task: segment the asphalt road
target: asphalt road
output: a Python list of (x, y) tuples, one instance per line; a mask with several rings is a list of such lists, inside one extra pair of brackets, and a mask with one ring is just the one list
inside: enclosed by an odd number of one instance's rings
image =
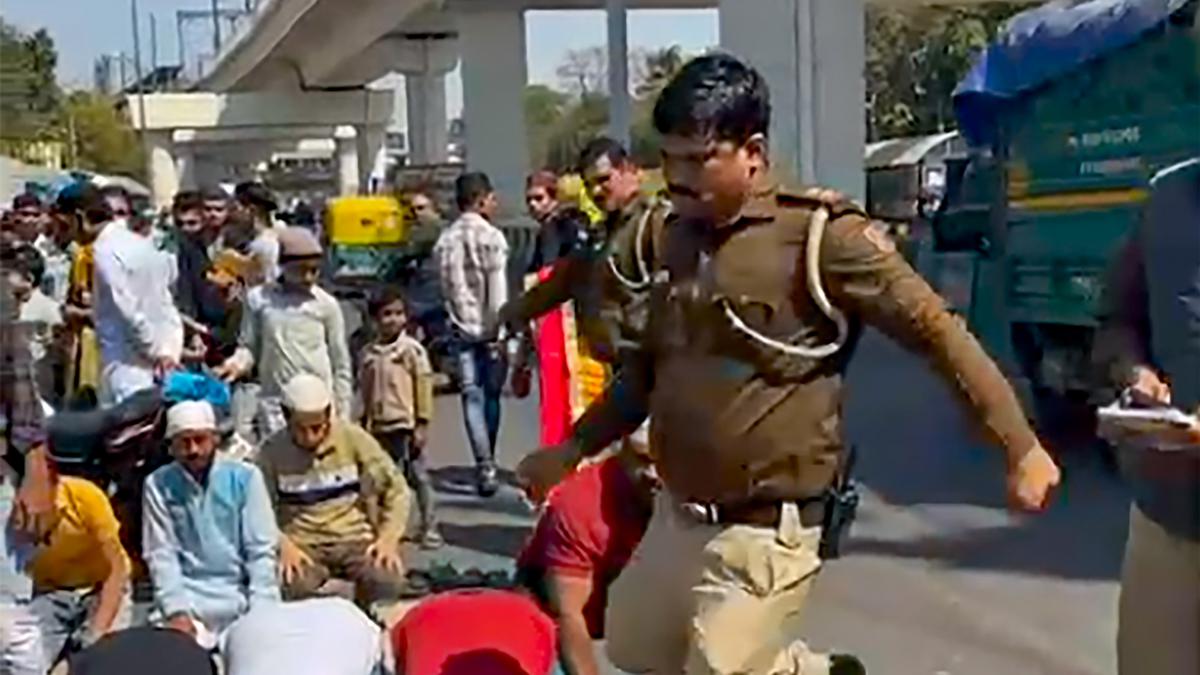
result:
[[(875, 336), (867, 336), (850, 374), (846, 415), (849, 437), (859, 448), (858, 477), (868, 490), (845, 556), (823, 569), (807, 612), (805, 639), (818, 648), (856, 653), (872, 672), (887, 675), (1101, 675), (1115, 672), (1114, 638), (1120, 561), (1126, 530), (1128, 499), (1116, 478), (1095, 458), (1076, 451), (1063, 455), (1065, 483), (1050, 511), (1038, 517), (1012, 517), (1004, 510), (1003, 467), (999, 452), (974, 441), (957, 403), (921, 362)], [(456, 397), (441, 397), (430, 450), (439, 491), (442, 526), (450, 545), (434, 554), (416, 554), (415, 567), (435, 560), (484, 569), (508, 569), (528, 530), (531, 514), (511, 487), (488, 501), (474, 496), (459, 403)], [(536, 403), (506, 399), (500, 448), (501, 465), (511, 467), (537, 440)]]

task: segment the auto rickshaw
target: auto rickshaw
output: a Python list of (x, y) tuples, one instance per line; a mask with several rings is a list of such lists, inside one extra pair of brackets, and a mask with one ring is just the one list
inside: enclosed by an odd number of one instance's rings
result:
[(334, 199), (329, 203), (325, 220), (325, 237), (328, 241), (330, 276), (335, 285), (374, 285), (394, 278), (405, 253), (405, 245), (410, 228), (399, 200), (389, 196), (352, 196)]

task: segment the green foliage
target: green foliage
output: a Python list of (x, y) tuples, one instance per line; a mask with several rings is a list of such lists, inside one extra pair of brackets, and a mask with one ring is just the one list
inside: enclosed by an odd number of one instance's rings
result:
[(546, 155), (543, 165), (557, 171), (568, 171), (574, 169), (578, 156), (584, 145), (594, 138), (605, 133), (608, 120), (608, 97), (596, 94), (589, 94), (575, 101), (566, 109), (558, 122), (552, 129), (548, 138)]
[(527, 86), (524, 92), (524, 111), (529, 147), (530, 166), (539, 167), (546, 165), (548, 149), (552, 134), (561, 120), (568, 105), (568, 95), (544, 85), (537, 84)]
[(639, 54), (638, 82), (635, 86), (635, 91), (639, 100), (648, 100), (653, 101), (676, 73), (683, 67), (687, 60), (680, 45), (673, 45), (667, 48), (645, 52)]
[(52, 39), (45, 30), (39, 30), (32, 35), (25, 35), (12, 26), (0, 20), (0, 117), (3, 137), (7, 139), (26, 140), (43, 140), (53, 136), (55, 117), (62, 96), (56, 81), (57, 52)]
[[(951, 102), (952, 92), (971, 65), (976, 54), (988, 44), (1006, 20), (1023, 7), (1021, 3), (993, 2), (969, 7), (926, 6), (907, 9), (888, 9), (868, 6), (866, 20), (867, 31), (866, 80), (869, 139), (925, 134), (955, 128)], [(605, 79), (605, 56), (602, 47), (572, 50), (557, 71), (566, 94), (538, 84), (526, 90), (526, 120), (530, 135), (531, 164), (558, 170), (570, 169), (580, 148), (590, 139), (605, 132), (607, 121), (607, 97), (599, 92)], [(634, 74), (634, 93), (630, 151), (641, 166), (652, 167), (659, 162), (659, 140), (651, 121), (652, 106), (661, 90), (687, 61), (687, 55), (677, 46), (633, 53), (630, 71)]]
[[(580, 150), (590, 140), (605, 133), (608, 122), (608, 96), (597, 92), (597, 85), (604, 80), (603, 52), (593, 48), (572, 51), (558, 73), (569, 93), (558, 92), (543, 85), (530, 85), (525, 91), (525, 111), (529, 142), (531, 165), (559, 171), (573, 170)], [(680, 47), (673, 46), (662, 50), (640, 51), (634, 54), (631, 71), (634, 75), (634, 96), (631, 135), (631, 152), (641, 166), (654, 166), (659, 160), (659, 142), (651, 121), (652, 108), (658, 94), (685, 62), (686, 58)]]
[(54, 141), (66, 144), (66, 159), (71, 168), (81, 168), (102, 173), (120, 174), (141, 178), (144, 173), (144, 162), (139, 140), (128, 122), (118, 110), (116, 99), (83, 91), (64, 95), (57, 84), (56, 73), (58, 55), (53, 40), (44, 29), (27, 36), (0, 19), (0, 126), (3, 138), (16, 144), (41, 141)]
[(103, 173), (127, 175), (139, 180), (143, 178), (145, 169), (144, 157), (137, 134), (117, 108), (115, 100), (106, 96), (89, 92), (75, 92), (68, 97), (63, 108), (61, 122), (73, 144), (75, 165), (81, 168)]
[(868, 104), (868, 136), (870, 140), (899, 136), (926, 134), (954, 128), (955, 122), (951, 105), (953, 90), (970, 67), (976, 54), (986, 46), (1007, 19), (1023, 7), (1018, 3), (995, 2), (973, 7), (921, 7), (901, 10), (868, 6), (866, 19), (867, 33), (866, 76)]

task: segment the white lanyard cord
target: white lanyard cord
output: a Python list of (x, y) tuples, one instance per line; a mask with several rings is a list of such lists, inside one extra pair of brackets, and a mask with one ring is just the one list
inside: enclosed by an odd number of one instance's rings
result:
[(646, 209), (639, 221), (635, 236), (635, 259), (640, 277), (639, 281), (632, 280), (621, 273), (615, 261), (615, 256), (610, 254), (607, 259), (609, 268), (620, 283), (630, 290), (639, 291), (643, 290), (651, 284), (651, 276), (643, 254), (644, 237), (648, 223), (654, 209), (651, 207)]
[(736, 329), (753, 340), (767, 347), (789, 355), (815, 359), (824, 359), (840, 351), (848, 339), (848, 324), (844, 314), (830, 303), (821, 282), (820, 271), (820, 260), (821, 244), (830, 213), (827, 208), (823, 207), (814, 212), (810, 221), (809, 235), (806, 247), (806, 279), (809, 290), (818, 307), (824, 315), (834, 322), (838, 332), (837, 338), (833, 342), (817, 346), (811, 346), (785, 343), (760, 333), (748, 325), (737, 315), (728, 299), (722, 299), (721, 303), (727, 318)]

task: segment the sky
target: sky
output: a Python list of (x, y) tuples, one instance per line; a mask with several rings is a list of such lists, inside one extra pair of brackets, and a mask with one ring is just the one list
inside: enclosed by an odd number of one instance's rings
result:
[[(60, 55), (59, 78), (67, 88), (91, 87), (94, 59), (101, 54), (118, 52), (133, 53), (132, 18), (129, 0), (4, 0), (2, 14), (4, 19), (27, 31), (45, 27), (54, 39)], [(602, 45), (605, 41), (605, 20), (603, 11), (539, 11), (526, 13), (528, 75), (532, 83), (557, 84), (556, 69), (569, 49)], [(640, 10), (629, 12), (629, 49), (665, 47), (678, 44), (687, 52), (698, 52), (718, 43), (716, 10)], [(209, 0), (138, 0), (143, 67), (150, 65), (150, 13), (156, 17), (158, 64), (172, 64), (179, 62), (175, 12), (181, 9), (204, 9), (210, 6)], [(457, 70), (447, 78), (447, 106), (450, 117), (458, 116), (461, 109), (461, 81)], [(199, 45), (212, 38), (196, 24), (194, 31), (185, 35), (185, 46)], [(236, 7), (243, 5), (241, 0), (220, 0), (221, 6)]]

